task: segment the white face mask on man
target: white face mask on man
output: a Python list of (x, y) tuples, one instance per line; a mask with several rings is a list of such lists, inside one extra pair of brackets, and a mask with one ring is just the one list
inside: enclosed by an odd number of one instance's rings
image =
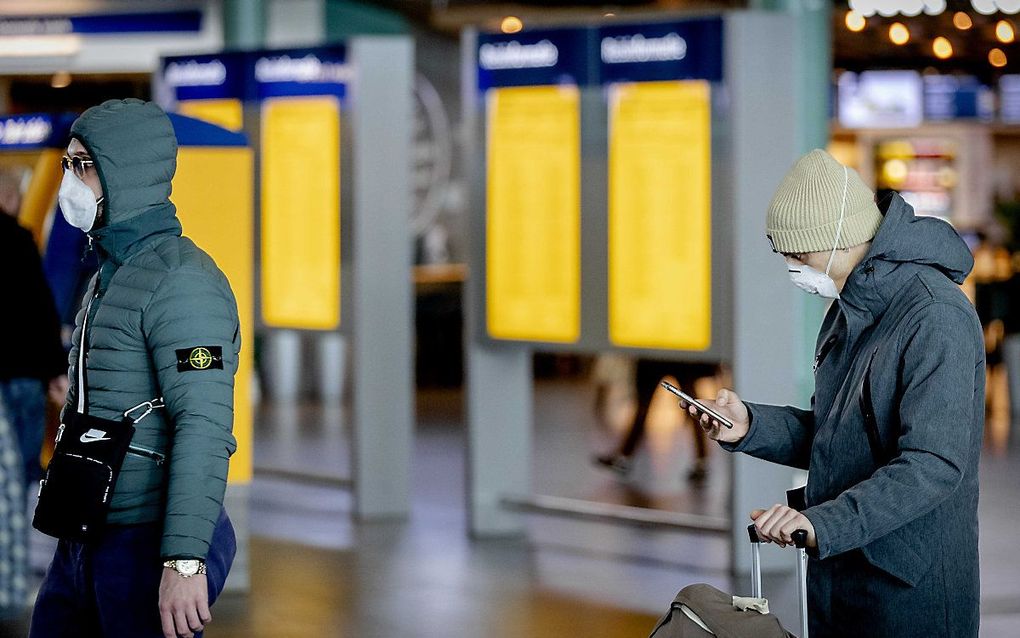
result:
[(58, 201), (65, 220), (71, 225), (85, 232), (89, 232), (94, 226), (98, 212), (98, 206), (104, 201), (103, 197), (96, 199), (95, 195), (91, 189), (70, 170), (65, 170), (58, 194)]
[(805, 264), (794, 266), (788, 264), (788, 273), (792, 282), (798, 287), (810, 294), (815, 294), (828, 299), (839, 299), (839, 291), (834, 281), (829, 274), (840, 240), (844, 219), (847, 200), (848, 174), (847, 169), (844, 165), (845, 178), (842, 202), (835, 243), (828, 260), (825, 272), (823, 273)]

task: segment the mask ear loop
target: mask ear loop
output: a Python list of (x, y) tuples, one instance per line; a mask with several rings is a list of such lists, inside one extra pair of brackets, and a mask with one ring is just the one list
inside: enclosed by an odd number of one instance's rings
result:
[(828, 260), (825, 273), (828, 277), (833, 260), (836, 253), (841, 236), (842, 227), (843, 227), (845, 211), (847, 200), (846, 201), (848, 185), (848, 170), (846, 166), (844, 166), (844, 171), (845, 177), (843, 194), (841, 207), (841, 211), (838, 224), (835, 244)]

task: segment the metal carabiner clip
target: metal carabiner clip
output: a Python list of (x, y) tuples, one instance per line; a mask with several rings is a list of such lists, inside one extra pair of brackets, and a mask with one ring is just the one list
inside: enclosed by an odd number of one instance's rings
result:
[[(123, 413), (124, 418), (132, 419), (132, 423), (136, 424), (150, 414), (153, 410), (165, 407), (164, 400), (160, 397), (155, 399), (143, 402), (129, 409)], [(132, 413), (144, 408), (144, 412), (136, 418), (131, 417)]]

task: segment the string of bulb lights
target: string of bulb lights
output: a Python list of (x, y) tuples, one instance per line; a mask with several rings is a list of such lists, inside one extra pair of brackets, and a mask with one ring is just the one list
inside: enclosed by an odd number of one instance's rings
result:
[[(845, 15), (845, 25), (848, 30), (856, 33), (864, 31), (869, 25), (869, 19), (878, 16), (885, 18), (901, 15), (908, 18), (924, 14), (934, 16), (944, 13), (947, 9), (946, 0), (849, 0), (850, 8)], [(1007, 14), (1020, 13), (1020, 0), (971, 0), (971, 8), (978, 14), (986, 16), (999, 12)], [(931, 55), (940, 60), (949, 60), (955, 52), (951, 33), (934, 37), (931, 41)], [(905, 21), (897, 21), (889, 25), (887, 34), (890, 41), (897, 46), (904, 46), (914, 37)], [(1011, 20), (1004, 18), (997, 21), (994, 29), (996, 40), (1004, 46), (1016, 41), (1016, 28)], [(974, 27), (974, 21), (966, 11), (956, 11), (953, 15), (952, 23), (956, 30), (955, 36), (961, 38)], [(1009, 63), (1006, 53), (1000, 46), (992, 46), (987, 53), (988, 64), (1001, 69)]]

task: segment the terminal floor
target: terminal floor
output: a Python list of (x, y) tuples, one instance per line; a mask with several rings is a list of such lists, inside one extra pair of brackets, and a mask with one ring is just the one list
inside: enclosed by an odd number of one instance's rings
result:
[[(571, 636), (616, 637), (646, 636), (679, 587), (704, 581), (726, 590), (745, 592), (747, 578), (727, 572), (728, 540), (716, 535), (656, 531), (542, 516), (528, 516), (526, 538), (469, 540), (463, 511), (465, 434), (459, 392), (430, 391), (419, 394), (414, 483), (414, 508), (409, 520), (366, 524), (351, 521), (351, 496), (336, 484), (349, 475), (346, 411), (310, 405), (288, 407), (265, 404), (258, 411), (255, 457), (257, 472), (252, 491), (252, 593), (226, 596), (218, 602), (206, 638), (371, 637), (412, 636), (534, 638)], [(561, 381), (536, 384), (534, 481), (539, 493), (726, 516), (727, 456), (714, 449), (710, 479), (698, 489), (688, 489), (684, 476), (692, 455), (691, 435), (665, 402), (654, 407), (646, 453), (626, 482), (590, 466), (588, 455), (609, 445), (612, 433), (596, 425), (591, 409), (593, 393), (587, 383)], [(1020, 454), (987, 453), (982, 469), (982, 637), (1020, 636), (1020, 555), (1015, 538), (1020, 508)], [(767, 577), (764, 587), (773, 607), (790, 629), (796, 627), (795, 582), (792, 576)], [(285, 472), (314, 474), (298, 480)]]

